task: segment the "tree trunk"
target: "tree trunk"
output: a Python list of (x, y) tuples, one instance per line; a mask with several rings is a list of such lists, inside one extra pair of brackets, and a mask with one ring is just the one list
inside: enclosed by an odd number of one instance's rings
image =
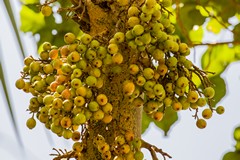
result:
[[(124, 135), (128, 130), (134, 133), (135, 137), (141, 138), (142, 111), (142, 107), (137, 108), (131, 104), (132, 96), (125, 96), (123, 92), (123, 82), (127, 80), (131, 80), (134, 78), (129, 73), (128, 68), (129, 64), (135, 63), (139, 63), (138, 60), (139, 53), (137, 53), (127, 47), (128, 43), (123, 43), (119, 45), (119, 50), (124, 58), (123, 63), (119, 64), (112, 64), (103, 69), (105, 77), (104, 82), (104, 86), (93, 94), (98, 94), (102, 93), (107, 95), (109, 101), (113, 106), (113, 110), (112, 115), (113, 119), (111, 123), (106, 124), (101, 121), (97, 122), (90, 121), (87, 125), (87, 129), (84, 133), (84, 137), (83, 141), (85, 142), (87, 147), (82, 153), (81, 160), (97, 160), (101, 159), (101, 155), (96, 147), (93, 143), (94, 139), (97, 135), (102, 135), (107, 143), (111, 146), (114, 142), (115, 137), (119, 135)], [(118, 3), (110, 0), (109, 2), (99, 0), (86, 0), (86, 2), (81, 4), (85, 5), (79, 9), (79, 15), (81, 15), (81, 18), (75, 19), (80, 25), (80, 27), (84, 32), (89, 34), (99, 41), (107, 46), (109, 41), (113, 36), (116, 32), (120, 31), (124, 33), (126, 32), (127, 11), (126, 7), (122, 8), (116, 4)], [(144, 1), (135, 0), (134, 2), (133, 0), (129, 3), (136, 3), (139, 7)], [(112, 159), (114, 156), (112, 154)]]

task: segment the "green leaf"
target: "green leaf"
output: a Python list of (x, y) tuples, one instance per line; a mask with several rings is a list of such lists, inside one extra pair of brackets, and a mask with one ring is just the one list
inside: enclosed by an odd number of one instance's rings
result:
[(216, 106), (216, 105), (226, 94), (226, 84), (224, 80), (224, 78), (223, 80), (220, 76), (220, 74), (216, 75), (214, 75), (214, 76), (210, 78), (210, 80), (214, 85), (213, 87), (215, 91), (214, 102), (213, 100), (212, 106)]
[(33, 32), (33, 34), (37, 33), (40, 30), (45, 26), (45, 22), (44, 17), (41, 12), (37, 13), (35, 12), (26, 6), (23, 5), (21, 10), (20, 13), (21, 25), (20, 29), (24, 32), (31, 32), (29, 31)]
[(142, 134), (146, 131), (149, 126), (149, 125), (152, 121), (152, 117), (151, 119), (143, 110), (142, 115)]
[(233, 31), (234, 35), (234, 40), (236, 41), (240, 41), (240, 23), (239, 23), (234, 27)]
[(225, 154), (222, 160), (239, 160), (240, 158), (240, 152), (229, 152)]
[(17, 25), (16, 24), (16, 23), (13, 12), (10, 1), (8, 0), (4, 0), (4, 4), (10, 19), (12, 25), (15, 33), (15, 35), (17, 39), (18, 44), (20, 48), (23, 59), (25, 56), (23, 46), (21, 41), (20, 36)]
[[(205, 53), (203, 55), (201, 61), (203, 70), (205, 70), (215, 72), (216, 76), (217, 75), (223, 72), (228, 65), (232, 62), (233, 62), (237, 60), (235, 57), (235, 52), (234, 48), (231, 48), (227, 45), (216, 45), (214, 46), (209, 46), (209, 47)], [(215, 75), (210, 74), (209, 77), (210, 77)]]
[(153, 121), (157, 127), (158, 127), (164, 131), (165, 136), (167, 136), (168, 132), (173, 124), (178, 120), (178, 116), (176, 111), (174, 111), (171, 107), (167, 107), (165, 111), (165, 114), (163, 118), (160, 122), (153, 120)]
[(202, 42), (203, 34), (204, 36), (204, 31), (202, 26), (201, 26), (196, 29), (194, 29), (189, 32), (189, 36), (192, 42)]
[[(185, 3), (183, 7), (180, 9), (180, 13), (181, 21), (183, 22), (184, 26), (187, 30), (188, 31), (189, 31), (194, 27), (192, 26), (197, 25), (201, 26), (205, 21), (205, 18), (200, 12), (197, 8), (196, 10), (196, 4), (194, 3)], [(192, 16), (189, 16), (190, 15)]]
[(36, 4), (40, 2), (40, 0), (20, 0), (22, 3), (27, 4)]
[(209, 22), (207, 24), (206, 28), (207, 30), (216, 34), (220, 33), (220, 32), (223, 28), (223, 27), (216, 19), (212, 18), (211, 18)]
[(7, 105), (10, 115), (10, 119), (11, 118), (15, 133), (15, 134), (17, 138), (17, 140), (20, 146), (23, 147), (23, 143), (21, 139), (19, 130), (18, 129), (16, 120), (13, 112), (13, 108), (11, 102), (10, 97), (9, 95), (5, 77), (4, 72), (1, 61), (1, 58), (0, 60), (0, 76), (1, 84), (3, 88), (4, 92), (3, 96), (5, 96), (5, 98)]

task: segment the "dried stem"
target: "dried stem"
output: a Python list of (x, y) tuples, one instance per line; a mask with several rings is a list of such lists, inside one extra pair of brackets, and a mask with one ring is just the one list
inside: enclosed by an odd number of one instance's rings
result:
[(165, 152), (161, 149), (160, 149), (153, 145), (148, 143), (149, 142), (147, 142), (143, 140), (142, 141), (142, 146), (140, 147), (148, 149), (150, 151), (152, 158), (152, 160), (158, 160), (156, 153), (160, 153), (162, 156), (164, 160), (166, 160), (166, 158), (172, 158), (169, 154)]

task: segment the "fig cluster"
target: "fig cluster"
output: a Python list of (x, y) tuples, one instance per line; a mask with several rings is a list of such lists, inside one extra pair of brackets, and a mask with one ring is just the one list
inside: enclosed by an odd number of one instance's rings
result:
[[(121, 96), (128, 97), (129, 104), (129, 108), (138, 108), (142, 107), (144, 112), (150, 117), (157, 121), (161, 121), (164, 117), (166, 108), (170, 107), (173, 110), (177, 112), (183, 110), (196, 110), (196, 126), (199, 128), (205, 128), (207, 119), (211, 118), (214, 111), (219, 114), (224, 113), (224, 107), (220, 106), (215, 109), (211, 102), (214, 100), (215, 91), (210, 82), (206, 77), (207, 73), (196, 67), (187, 57), (190, 53), (190, 49), (186, 43), (181, 42), (180, 38), (174, 35), (175, 29), (174, 25), (169, 21), (169, 12), (165, 12), (166, 8), (171, 5), (171, 0), (146, 0), (140, 7), (134, 3), (129, 5), (127, 0), (118, 0), (119, 5), (126, 8), (126, 19), (125, 30), (116, 31), (107, 44), (103, 43), (96, 38), (84, 32), (79, 38), (72, 33), (67, 33), (64, 37), (65, 45), (59, 47), (55, 46), (48, 42), (44, 42), (38, 60), (31, 56), (24, 58), (24, 66), (20, 77), (16, 82), (16, 87), (33, 96), (29, 102), (28, 110), (32, 115), (27, 121), (27, 127), (31, 129), (35, 127), (37, 118), (48, 129), (59, 136), (76, 141), (73, 145), (73, 149), (78, 155), (87, 147), (83, 140), (84, 136), (79, 131), (79, 125), (83, 130), (87, 130), (89, 122), (97, 124), (100, 123), (109, 124), (118, 117), (112, 111), (117, 107), (112, 104), (113, 101), (105, 91), (112, 86), (108, 86), (104, 83), (109, 80), (109, 75), (113, 76), (121, 74), (128, 75), (121, 85)], [(140, 149), (141, 147), (141, 140), (130, 130), (115, 136), (114, 143), (108, 144), (103, 135), (98, 134), (95, 138), (93, 143), (103, 159), (110, 160), (132, 159), (143, 160), (143, 154)], [(201, 80), (203, 88), (199, 89), (195, 84), (193, 78), (195, 75)], [(198, 109), (202, 110), (201, 118), (197, 115)], [(50, 13), (44, 10), (49, 7), (45, 6), (42, 10), (46, 14)]]

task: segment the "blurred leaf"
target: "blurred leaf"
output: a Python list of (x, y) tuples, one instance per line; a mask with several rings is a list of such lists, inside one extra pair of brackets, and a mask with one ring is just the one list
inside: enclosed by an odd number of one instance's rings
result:
[(23, 5), (21, 10), (20, 13), (21, 25), (20, 29), (24, 32), (30, 32), (30, 30), (34, 34), (39, 31), (39, 30), (45, 26), (44, 16), (40, 12), (38, 13), (35, 12), (26, 6)]
[(165, 135), (166, 137), (167, 135), (169, 130), (174, 123), (178, 120), (178, 116), (176, 111), (174, 111), (171, 107), (167, 107), (165, 111), (165, 114), (163, 118), (160, 122), (153, 120), (156, 126), (163, 130)]
[(23, 59), (25, 56), (23, 46), (21, 41), (18, 29), (14, 16), (10, 1), (8, 0), (4, 0), (4, 4), (10, 19), (12, 25), (15, 33), (15, 35), (17, 39), (18, 44), (20, 48)]
[(40, 2), (40, 0), (20, 0), (22, 3), (27, 4), (35, 4)]
[(146, 131), (149, 126), (149, 125), (152, 121), (152, 120), (143, 110), (142, 115), (142, 134)]
[(240, 152), (229, 152), (225, 154), (222, 160), (240, 160)]
[[(236, 60), (234, 48), (231, 48), (227, 45), (217, 45), (215, 46), (209, 46), (209, 47), (205, 53), (203, 55), (201, 61), (203, 70), (212, 71), (217, 75), (223, 72), (228, 65)], [(209, 76), (215, 76), (210, 74)]]
[(214, 75), (214, 76), (210, 78), (210, 80), (214, 85), (213, 87), (215, 91), (214, 102), (213, 100), (212, 106), (216, 106), (216, 105), (226, 94), (226, 84), (224, 80), (224, 78), (223, 80), (220, 76), (220, 74), (216, 75)]
[(216, 34), (220, 33), (221, 29), (223, 29), (223, 27), (216, 19), (212, 18), (211, 18), (209, 22), (208, 22), (206, 27), (208, 31), (212, 32)]
[(1, 61), (0, 59), (0, 76), (1, 84), (3, 88), (4, 92), (3, 96), (5, 96), (6, 101), (9, 113), (10, 113), (10, 117), (12, 121), (13, 126), (17, 140), (20, 146), (23, 147), (23, 144), (21, 139), (19, 130), (18, 129), (16, 120), (13, 112), (13, 108), (11, 104), (11, 100), (10, 100), (8, 91), (5, 77), (4, 72)]
[[(199, 26), (203, 24), (205, 21), (205, 17), (203, 17), (199, 10), (196, 9), (196, 4), (194, 3), (185, 3), (183, 7), (180, 10), (180, 15), (181, 19), (184, 23), (183, 22), (185, 29), (186, 27), (187, 31), (190, 31), (192, 29), (194, 25), (199, 25)], [(190, 15), (192, 16), (189, 16)]]
[(202, 42), (203, 34), (204, 36), (204, 31), (202, 26), (198, 27), (195, 31), (194, 29), (189, 32), (189, 36), (192, 42)]
[(234, 35), (234, 40), (236, 41), (240, 41), (240, 23), (239, 23), (234, 27), (233, 31)]

